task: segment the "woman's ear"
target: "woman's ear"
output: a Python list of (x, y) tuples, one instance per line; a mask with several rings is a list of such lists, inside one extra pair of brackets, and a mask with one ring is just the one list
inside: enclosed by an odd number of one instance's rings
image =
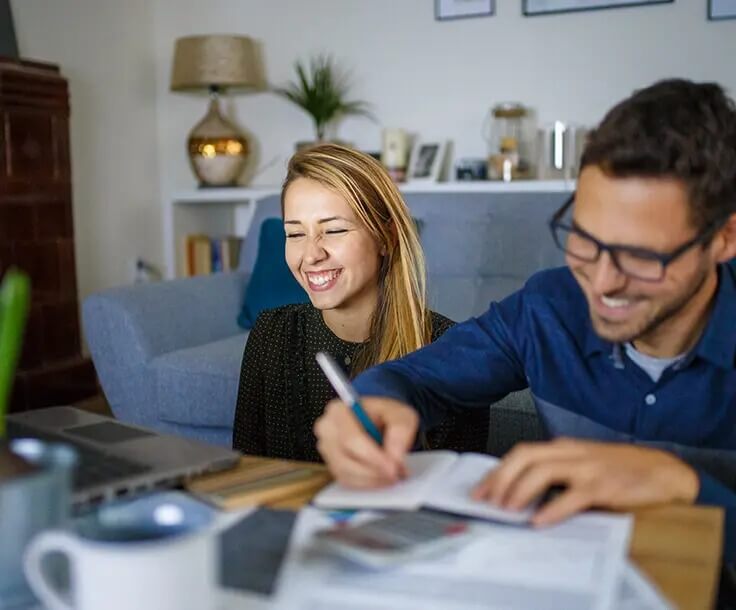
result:
[(385, 240), (381, 246), (380, 252), (381, 256), (385, 256), (388, 254), (389, 250), (393, 250), (398, 240), (398, 232), (395, 224), (391, 218), (386, 223), (386, 227), (388, 235), (389, 241), (388, 245)]

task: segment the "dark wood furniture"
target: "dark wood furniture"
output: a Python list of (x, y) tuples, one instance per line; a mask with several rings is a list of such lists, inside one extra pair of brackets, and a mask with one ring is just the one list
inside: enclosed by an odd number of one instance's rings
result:
[(75, 265), (69, 137), (69, 104), (67, 84), (56, 66), (44, 63), (0, 58), (0, 276), (10, 266), (16, 266), (31, 275), (32, 301), (22, 354), (11, 400), (11, 412), (73, 402), (97, 393), (97, 382), (91, 361), (81, 354), (79, 315)]

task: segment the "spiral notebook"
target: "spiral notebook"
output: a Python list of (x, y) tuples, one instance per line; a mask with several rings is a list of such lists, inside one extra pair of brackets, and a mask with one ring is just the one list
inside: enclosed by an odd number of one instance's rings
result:
[(409, 477), (390, 487), (373, 490), (355, 490), (336, 483), (329, 485), (314, 498), (313, 503), (316, 507), (337, 509), (350, 508), (396, 510), (415, 510), (419, 508), (429, 508), (462, 515), (502, 522), (520, 524), (528, 522), (534, 511), (533, 507), (518, 511), (505, 510), (471, 498), (470, 493), (473, 487), (491, 470), (499, 464), (499, 459), (487, 455), (468, 453), (459, 454), (451, 451), (427, 451), (410, 454), (406, 461)]

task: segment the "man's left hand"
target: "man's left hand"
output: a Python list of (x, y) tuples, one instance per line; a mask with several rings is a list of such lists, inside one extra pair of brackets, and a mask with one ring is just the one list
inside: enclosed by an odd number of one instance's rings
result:
[(621, 509), (653, 504), (677, 502), (693, 503), (699, 491), (699, 479), (695, 470), (672, 454), (661, 450), (632, 445), (594, 442), (562, 438), (550, 442), (538, 443), (520, 443), (511, 450), (498, 466), (477, 485), (472, 494), (475, 499), (488, 501), (501, 507), (513, 510), (522, 509), (538, 498), (551, 486), (562, 485), (565, 489), (537, 511), (532, 520), (535, 525), (552, 524), (591, 507)]

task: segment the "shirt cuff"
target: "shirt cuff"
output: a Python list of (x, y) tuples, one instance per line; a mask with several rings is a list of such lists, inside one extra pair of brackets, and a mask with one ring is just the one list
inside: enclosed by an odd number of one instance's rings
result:
[(723, 550), (723, 561), (727, 564), (736, 564), (736, 492), (727, 487), (710, 475), (701, 470), (697, 470), (700, 482), (700, 489), (696, 500), (696, 504), (713, 505), (723, 507), (725, 520), (724, 525)]
[(696, 504), (714, 505), (721, 506), (725, 508), (736, 508), (736, 492), (721, 483), (716, 479), (702, 470), (698, 469), (697, 472), (700, 483), (700, 487), (698, 495), (696, 499)]

